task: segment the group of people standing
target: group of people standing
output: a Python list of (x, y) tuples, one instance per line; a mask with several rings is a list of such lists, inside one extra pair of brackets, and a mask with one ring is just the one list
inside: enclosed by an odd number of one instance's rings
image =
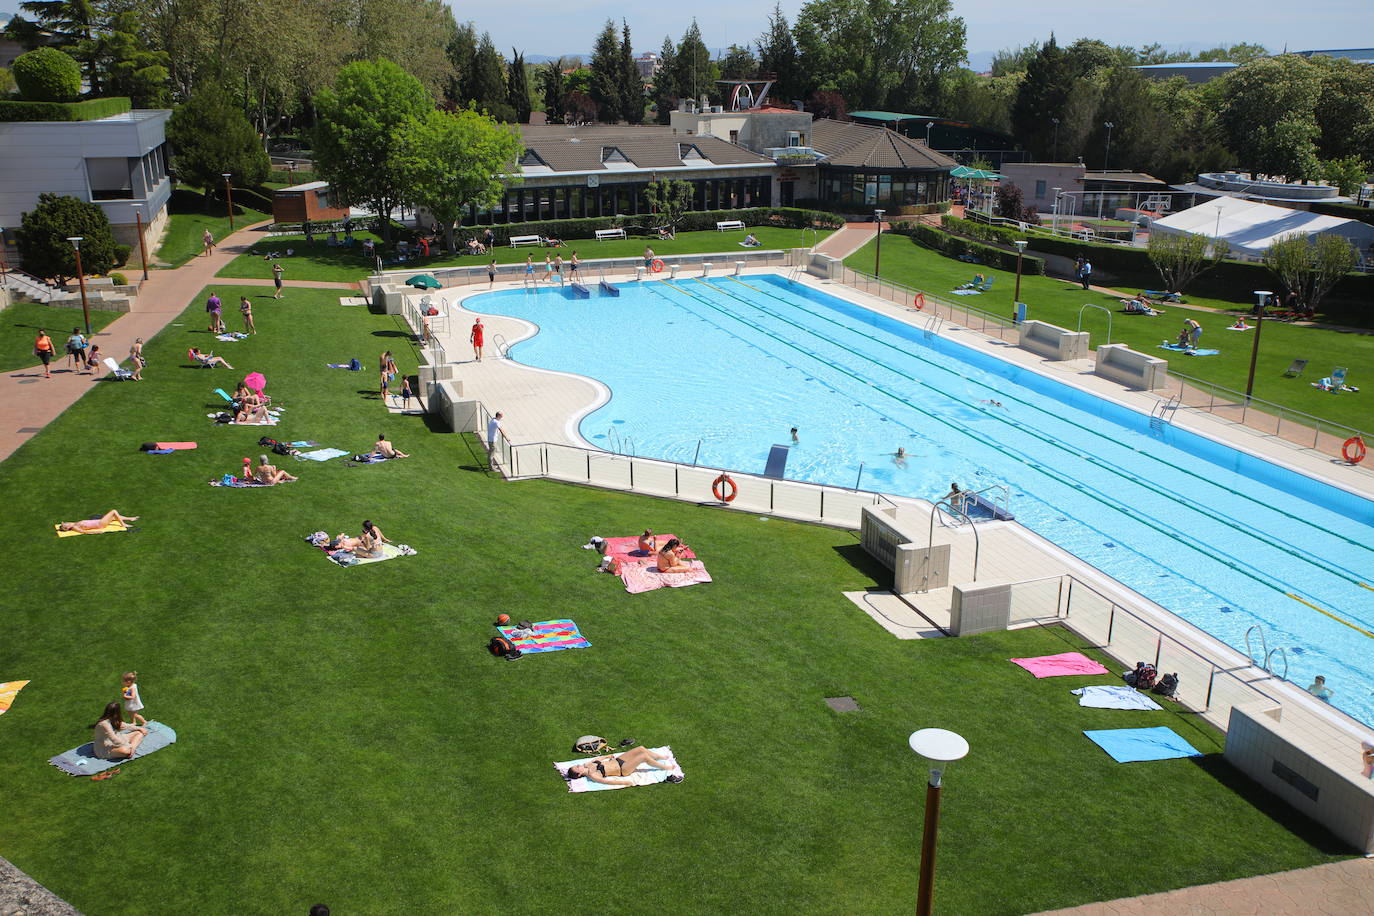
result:
[[(65, 345), (65, 350), (69, 358), (69, 366), (72, 371), (94, 372), (100, 365), (104, 357), (98, 345), (91, 343), (79, 328), (74, 328)], [(58, 359), (53, 341), (44, 328), (39, 328), (34, 343), (34, 354), (42, 364), (44, 378), (51, 378), (51, 364)], [(129, 358), (132, 367), (130, 378), (141, 381), (141, 370), (146, 367), (146, 359), (143, 354), (143, 338), (137, 338), (130, 347)]]

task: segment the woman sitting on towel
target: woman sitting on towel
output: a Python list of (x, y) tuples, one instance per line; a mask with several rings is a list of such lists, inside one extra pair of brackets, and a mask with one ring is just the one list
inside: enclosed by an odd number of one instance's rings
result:
[(195, 347), (190, 347), (190, 356), (197, 362), (208, 367), (221, 366), (232, 369), (234, 368), (223, 358), (212, 354), (203, 353)]
[(275, 467), (269, 462), (268, 455), (259, 455), (259, 463), (254, 472), (254, 478), (261, 483), (273, 485), (283, 482), (293, 482), (299, 479), (295, 476), (291, 475), (284, 470)]
[(652, 530), (646, 528), (642, 535), (638, 538), (637, 545), (637, 553), (644, 556), (651, 556), (657, 553), (657, 539)]
[(268, 422), (269, 416), (266, 406), (258, 395), (248, 391), (241, 398), (236, 400), (238, 408), (235, 414), (234, 422), (241, 424), (263, 424)]
[(692, 570), (690, 562), (682, 557), (680, 552), (688, 548), (676, 538), (672, 538), (659, 551), (657, 559), (657, 570), (662, 573), (669, 573), (688, 572)]
[(147, 728), (123, 722), (120, 702), (113, 701), (108, 703), (100, 719), (90, 727), (95, 729), (92, 744), (95, 757), (107, 760), (132, 758), (138, 746), (149, 733)]
[(111, 509), (101, 517), (72, 522), (63, 522), (59, 524), (59, 530), (87, 532), (98, 531), (117, 521), (124, 523), (137, 521), (139, 517), (129, 517), (121, 515), (117, 510)]
[(570, 780), (583, 777), (602, 784), (629, 786), (634, 784), (630, 776), (641, 764), (646, 763), (655, 769), (664, 770), (670, 769), (675, 765), (673, 761), (659, 758), (649, 749), (641, 746), (632, 748), (620, 755), (609, 755), (593, 758), (582, 763), (568, 768), (565, 779)]
[(383, 544), (390, 542), (380, 530), (369, 520), (364, 520), (362, 532), (358, 539), (358, 543), (353, 552), (357, 556), (361, 558), (379, 558), (383, 556)]

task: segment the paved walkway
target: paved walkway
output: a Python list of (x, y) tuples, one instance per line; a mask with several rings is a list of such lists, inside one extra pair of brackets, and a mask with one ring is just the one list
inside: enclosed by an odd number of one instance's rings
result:
[(1051, 916), (1144, 916), (1163, 913), (1172, 916), (1309, 916), (1314, 913), (1335, 916), (1374, 912), (1374, 859), (1363, 858), (1266, 875), (1053, 911)]
[[(123, 362), (135, 338), (149, 340), (184, 310), (205, 286), (215, 283), (265, 285), (269, 280), (225, 280), (214, 275), (261, 237), (254, 230), (261, 222), (227, 236), (209, 256), (197, 256), (180, 268), (151, 271), (138, 296), (131, 303), (131, 309), (92, 338), (104, 354)], [(82, 396), (94, 382), (107, 374), (102, 368), (96, 375), (82, 374), (70, 368), (70, 360), (64, 355), (53, 363), (51, 379), (44, 379), (41, 366), (29, 367), (0, 374), (0, 462), (6, 458)], [(65, 340), (67, 326), (48, 328), (55, 341)], [(71, 326), (81, 325), (81, 313), (72, 310)], [(226, 305), (227, 318), (233, 319), (234, 304)], [(330, 287), (355, 288), (350, 284), (325, 284)], [(287, 285), (317, 285), (301, 282)]]
[(858, 223), (850, 222), (821, 241), (815, 248), (816, 252), (842, 260), (857, 251), (876, 236), (877, 228), (876, 223)]

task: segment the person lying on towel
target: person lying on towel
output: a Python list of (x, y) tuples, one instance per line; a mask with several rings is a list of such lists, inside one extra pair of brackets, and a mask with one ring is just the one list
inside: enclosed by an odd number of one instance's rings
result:
[(116, 509), (111, 509), (101, 517), (72, 522), (63, 522), (59, 524), (59, 530), (87, 532), (98, 531), (117, 521), (126, 523), (139, 520), (138, 516), (123, 516)]
[(646, 763), (653, 768), (663, 770), (673, 769), (673, 762), (656, 757), (649, 748), (638, 746), (618, 755), (609, 755), (593, 758), (581, 764), (569, 767), (565, 776), (566, 780), (584, 777), (603, 784), (628, 786), (636, 784), (629, 777), (641, 764)]

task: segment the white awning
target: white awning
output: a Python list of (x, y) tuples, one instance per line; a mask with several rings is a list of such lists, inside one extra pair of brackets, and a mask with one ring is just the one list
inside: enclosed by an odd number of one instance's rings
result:
[(1355, 220), (1319, 214), (1230, 197), (1220, 197), (1153, 222), (1149, 231), (1170, 234), (1189, 234), (1222, 239), (1228, 243), (1233, 257), (1259, 259), (1273, 242), (1282, 237), (1297, 234), (1335, 234), (1349, 240), (1363, 256), (1368, 256), (1374, 243), (1374, 226)]

